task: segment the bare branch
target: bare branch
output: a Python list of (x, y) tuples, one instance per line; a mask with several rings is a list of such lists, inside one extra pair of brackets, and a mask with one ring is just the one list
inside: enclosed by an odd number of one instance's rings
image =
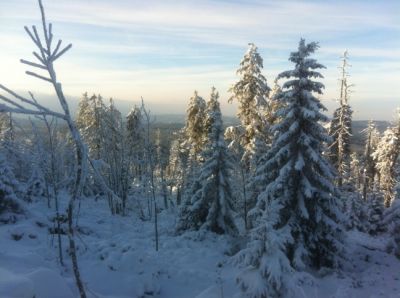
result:
[(44, 66), (43, 65), (32, 62), (22, 59), (20, 59), (20, 62), (27, 65), (35, 67), (46, 70), (47, 68)]
[(6, 102), (19, 108), (23, 108), (24, 107), (16, 103), (12, 100), (0, 94), (0, 99), (1, 99)]
[(38, 103), (36, 99), (31, 91), (28, 91), (29, 94), (33, 102), (35, 102), (37, 105)]
[(47, 81), (51, 83), (53, 82), (52, 80), (46, 77), (42, 76), (30, 71), (28, 71), (24, 72), (28, 75), (41, 79)]
[(35, 52), (33, 52), (33, 54), (43, 65), (47, 65), (47, 64), (43, 59), (43, 58), (39, 56), (40, 55)]
[(32, 34), (27, 26), (24, 26), (24, 28), (27, 33), (35, 44), (35, 45), (39, 47), (39, 43), (38, 42)]
[[(35, 102), (20, 95), (19, 95), (13, 91), (4, 86), (5, 85), (0, 84), (0, 88), (9, 94), (18, 99), (22, 102), (33, 106), (38, 109), (44, 111), (50, 115), (56, 116), (56, 117), (60, 118), (65, 119), (66, 115), (62, 114), (52, 111), (36, 102)], [(14, 105), (23, 108), (23, 107), (15, 103), (12, 103)], [(2, 99), (7, 102), (9, 101), (5, 100), (4, 99), (2, 95)], [(9, 99), (7, 99), (10, 101), (13, 101)], [(11, 105), (11, 102), (9, 102), (10, 103)]]
[(42, 1), (39, 1), (40, 13), (41, 11), (42, 24), (44, 35), (48, 51), (50, 48), (49, 37), (46, 24), (44, 8), (43, 7)]
[[(49, 34), (49, 42), (50, 46), (51, 46), (53, 38), (52, 29), (52, 23), (49, 23), (49, 30), (48, 28)], [(50, 50), (50, 47), (49, 48)]]
[(31, 115), (39, 115), (46, 116), (44, 115), (52, 116), (64, 119), (64, 115), (50, 111), (38, 110), (34, 110), (23, 108), (14, 108), (0, 103), (0, 112), (8, 112), (20, 114)]
[(56, 47), (51, 56), (53, 56), (57, 55), (57, 54), (62, 42), (62, 40), (58, 40)]
[[(41, 40), (39, 36), (35, 25), (32, 26), (32, 27), (34, 34), (35, 38), (37, 41), (37, 45), (40, 50), (42, 53), (43, 56), (43, 48)], [(44, 57), (43, 58), (44, 60)]]
[(52, 61), (55, 61), (56, 60), (66, 52), (72, 47), (72, 44), (70, 44), (67, 46), (56, 55), (57, 56), (52, 57)]

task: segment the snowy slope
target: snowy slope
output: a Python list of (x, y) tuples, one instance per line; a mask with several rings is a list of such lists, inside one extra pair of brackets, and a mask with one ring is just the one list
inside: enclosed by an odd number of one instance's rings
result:
[[(176, 215), (173, 211), (163, 211), (160, 215), (160, 249), (156, 253), (154, 242), (154, 227), (152, 222), (143, 222), (134, 216), (124, 217), (110, 215), (105, 202), (87, 199), (82, 202), (79, 220), (80, 235), (77, 239), (79, 264), (89, 297), (116, 298), (146, 297), (187, 298), (240, 297), (235, 284), (235, 278), (240, 269), (233, 266), (227, 253), (231, 250), (230, 239), (223, 236), (193, 233), (177, 236), (173, 234)], [(33, 298), (66, 298), (78, 296), (70, 266), (70, 261), (66, 253), (66, 238), (63, 239), (66, 267), (59, 266), (57, 258), (56, 238), (48, 234), (48, 228), (54, 224), (49, 220), (53, 214), (43, 203), (35, 203), (29, 206), (32, 211), (28, 219), (22, 220), (13, 225), (0, 225), (0, 298)], [(345, 265), (343, 273), (317, 277), (308, 275), (298, 276), (298, 297), (400, 297), (400, 261), (384, 252), (387, 239), (383, 236), (374, 238), (358, 232), (350, 232), (347, 239), (348, 261)]]

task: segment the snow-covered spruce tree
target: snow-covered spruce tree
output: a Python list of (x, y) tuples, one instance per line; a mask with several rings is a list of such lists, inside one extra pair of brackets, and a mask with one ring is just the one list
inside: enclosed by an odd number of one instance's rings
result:
[(144, 147), (145, 152), (144, 159), (144, 176), (143, 180), (148, 184), (148, 192), (147, 199), (148, 197), (149, 216), (151, 220), (153, 214), (154, 214), (155, 240), (155, 248), (157, 252), (159, 248), (158, 217), (159, 210), (157, 206), (156, 192), (155, 173), (156, 166), (154, 157), (156, 154), (155, 146), (153, 141), (151, 137), (151, 122), (150, 111), (146, 109), (143, 98), (142, 97), (141, 109), (141, 113), (143, 116), (145, 130)]
[(346, 204), (344, 204), (344, 211), (346, 216), (345, 225), (347, 229), (356, 229), (363, 232), (369, 230), (369, 222), (368, 224), (370, 214), (370, 210), (367, 205), (363, 200), (360, 193), (355, 191), (351, 192), (350, 191), (346, 192), (342, 192), (342, 196), (346, 196)]
[[(102, 154), (105, 150), (103, 144), (105, 132), (104, 131), (104, 117), (106, 108), (100, 95), (98, 96), (94, 94), (90, 97), (88, 97), (87, 93), (84, 93), (79, 103), (75, 122), (84, 141), (87, 146), (89, 155), (93, 160), (98, 161), (103, 158)], [(84, 183), (86, 193), (94, 194), (98, 194), (102, 192), (101, 187), (96, 179), (94, 171), (89, 171), (87, 179)], [(103, 174), (100, 168), (101, 162), (96, 162), (95, 165), (98, 169), (98, 172)]]
[(268, 122), (269, 126), (270, 127), (271, 127), (276, 124), (281, 120), (277, 115), (277, 111), (282, 107), (282, 103), (279, 100), (280, 93), (282, 92), (282, 89), (278, 82), (278, 79), (274, 79), (274, 84), (270, 93), (269, 94), (268, 106), (266, 110), (266, 121)]
[(263, 64), (263, 60), (254, 44), (250, 42), (248, 49), (241, 62), (236, 74), (240, 75), (240, 80), (233, 85), (229, 90), (232, 94), (230, 101), (237, 100), (239, 104), (237, 114), (244, 131), (241, 141), (244, 151), (242, 162), (246, 168), (246, 172), (250, 170), (252, 160), (255, 150), (255, 146), (260, 146), (259, 141), (267, 142), (265, 134), (268, 128), (266, 128), (265, 112), (268, 107), (268, 96), (270, 89), (267, 84), (267, 79), (262, 75)]
[(182, 200), (183, 193), (183, 189), (186, 184), (188, 171), (187, 170), (189, 163), (189, 150), (187, 146), (186, 146), (184, 129), (182, 129), (176, 133), (177, 137), (172, 143), (171, 145), (169, 162), (167, 167), (168, 179), (170, 183), (171, 192), (173, 188), (175, 188), (176, 194), (176, 205), (180, 205)]
[(191, 195), (189, 191), (195, 178), (198, 174), (198, 168), (202, 158), (200, 154), (204, 148), (207, 137), (207, 133), (204, 126), (206, 114), (206, 103), (204, 99), (198, 95), (197, 91), (195, 91), (193, 96), (190, 98), (185, 126), (182, 131), (183, 133), (180, 147), (183, 149), (182, 152), (188, 151), (188, 156), (183, 175), (186, 178), (183, 180), (182, 191), (182, 198)]
[(377, 172), (376, 167), (376, 160), (373, 155), (376, 150), (379, 139), (379, 131), (377, 130), (373, 121), (369, 121), (368, 126), (364, 131), (366, 134), (367, 138), (366, 138), (364, 155), (363, 162), (363, 192), (362, 190), (364, 200), (367, 200), (367, 195), (374, 189), (374, 185), (375, 177)]
[(385, 210), (383, 218), (383, 224), (388, 230), (391, 239), (389, 243), (387, 248), (388, 252), (394, 253), (400, 260), (400, 199), (396, 199), (389, 208)]
[[(97, 193), (104, 194), (104, 188), (103, 181), (112, 192), (106, 191), (110, 209), (113, 214), (122, 212), (126, 203), (127, 191), (127, 181), (125, 177), (127, 173), (126, 150), (124, 141), (125, 135), (125, 128), (122, 124), (122, 116), (115, 106), (112, 98), (109, 105), (104, 104), (103, 99), (101, 95), (88, 97), (86, 92), (80, 101), (76, 123), (85, 141), (88, 145), (90, 157), (94, 160), (94, 167), (91, 178), (91, 190)], [(122, 204), (116, 204), (113, 199), (115, 194), (122, 198)]]
[(356, 152), (353, 152), (350, 157), (350, 171), (351, 175), (350, 176), (350, 183), (354, 185), (356, 190), (360, 192), (361, 192), (362, 176), (362, 166), (360, 162), (360, 160)]
[(162, 135), (159, 127), (156, 131), (156, 136), (155, 143), (157, 155), (155, 165), (156, 163), (156, 171), (158, 183), (160, 186), (160, 193), (163, 198), (164, 204), (164, 208), (168, 210), (168, 203), (169, 199), (168, 192), (168, 183), (166, 175), (166, 168), (168, 163), (169, 151), (167, 147), (163, 143)]
[(327, 121), (327, 117), (320, 112), (326, 109), (313, 94), (322, 94), (323, 84), (312, 80), (323, 76), (315, 70), (325, 67), (309, 56), (318, 48), (318, 44), (313, 42), (308, 44), (301, 38), (297, 52), (291, 53), (289, 60), (295, 64), (295, 69), (281, 73), (278, 77), (290, 79), (283, 84), (283, 90), (279, 98), (285, 105), (277, 112), (282, 121), (271, 129), (276, 134), (271, 149), (262, 160), (263, 164), (258, 167), (255, 179), (264, 186), (264, 191), (259, 194), (256, 205), (248, 214), (254, 219), (248, 246), (238, 254), (238, 262), (246, 267), (236, 281), (248, 297), (256, 298), (277, 297), (286, 297), (290, 296), (291, 280), (290, 273), (296, 270), (318, 269), (324, 267), (334, 267), (338, 265), (342, 249), (342, 228), (338, 222), (341, 218), (336, 189), (333, 182), (334, 176), (332, 167), (322, 154), (325, 143), (330, 140), (320, 121)]
[(14, 137), (13, 122), (11, 113), (1, 112), (0, 115), (0, 141), (2, 142), (6, 142), (13, 141)]
[(386, 229), (385, 228), (382, 221), (383, 221), (384, 206), (383, 197), (380, 193), (374, 193), (368, 198), (367, 205), (367, 217), (368, 219), (367, 230), (371, 235), (375, 235), (384, 231)]
[[(126, 119), (127, 142), (129, 150), (129, 156), (131, 156), (133, 160), (142, 160), (143, 153), (144, 149), (143, 148), (145, 131), (143, 121), (143, 116), (139, 107), (135, 106), (130, 111), (127, 115)], [(139, 169), (135, 169), (134, 174), (138, 174), (140, 171)]]
[(30, 178), (27, 182), (25, 196), (26, 194), (26, 199), (31, 202), (34, 198), (40, 198), (46, 196), (46, 186), (44, 176), (43, 169), (41, 169), (39, 165), (33, 163), (32, 168), (31, 176)]
[(15, 222), (16, 218), (15, 215), (23, 213), (23, 205), (21, 201), (17, 197), (16, 192), (20, 189), (19, 183), (15, 177), (13, 172), (6, 159), (4, 155), (0, 151), (0, 224), (5, 223)]
[(350, 156), (351, 152), (350, 147), (350, 140), (352, 133), (352, 109), (348, 103), (351, 84), (348, 83), (348, 76), (347, 68), (349, 67), (348, 60), (348, 52), (345, 50), (342, 60), (340, 86), (340, 95), (339, 99), (340, 107), (334, 111), (333, 118), (330, 124), (329, 133), (332, 139), (332, 142), (330, 146), (330, 159), (337, 171), (337, 183), (340, 188), (344, 182), (348, 182), (350, 171)]
[(361, 189), (363, 173), (363, 169), (358, 156), (356, 152), (353, 152), (350, 156), (350, 171), (349, 182), (346, 187), (342, 187), (342, 196), (347, 198), (345, 202), (343, 203), (344, 207), (344, 211), (346, 215), (346, 228), (351, 229), (357, 229), (361, 231), (368, 231), (368, 223), (367, 225), (369, 209), (361, 194), (362, 189)]
[(100, 160), (104, 151), (103, 144), (105, 136), (104, 127), (105, 126), (104, 119), (105, 121), (106, 107), (103, 101), (101, 95), (97, 96), (93, 94), (89, 99), (87, 93), (84, 93), (81, 99), (77, 113), (76, 122), (80, 132), (85, 142), (88, 146), (90, 157), (96, 160)]
[(235, 196), (236, 200), (233, 202), (235, 208), (243, 217), (245, 228), (248, 229), (248, 223), (247, 216), (249, 205), (247, 190), (247, 177), (245, 168), (242, 166), (241, 161), (244, 152), (241, 143), (241, 126), (231, 126), (226, 128), (224, 134), (224, 138), (228, 145), (227, 146), (228, 149), (233, 161), (234, 170), (232, 173), (232, 180), (235, 181), (234, 186), (234, 191), (237, 195)]
[(372, 154), (376, 161), (376, 168), (379, 175), (379, 188), (381, 192), (383, 192), (384, 197), (384, 201), (385, 207), (389, 207), (394, 199), (396, 195), (395, 191), (396, 181), (396, 165), (398, 161), (400, 154), (400, 112), (397, 127), (390, 127), (385, 131), (383, 136), (377, 146), (377, 150)]
[(135, 105), (130, 111), (126, 117), (126, 141), (128, 149), (128, 155), (130, 162), (130, 171), (131, 179), (137, 179), (139, 182), (142, 176), (143, 168), (144, 153), (145, 149), (144, 147), (145, 133), (144, 121), (141, 109)]
[(20, 181), (26, 181), (28, 178), (27, 173), (29, 172), (30, 164), (30, 158), (25, 154), (26, 150), (27, 140), (16, 139), (16, 127), (14, 119), (12, 112), (0, 112), (0, 149), (3, 153), (9, 164), (12, 166), (15, 177)]
[(230, 172), (232, 169), (231, 159), (228, 153), (223, 136), (223, 130), (222, 119), (218, 99), (218, 94), (213, 87), (210, 100), (207, 103), (205, 124), (208, 134), (206, 146), (201, 155), (204, 160), (199, 169), (198, 175), (194, 181), (182, 208), (177, 226), (177, 231), (180, 232), (187, 230), (197, 230), (201, 229), (210, 230), (219, 234), (227, 233), (232, 234), (237, 231), (234, 221), (232, 204), (234, 195), (230, 179)]
[[(113, 100), (110, 98), (110, 102), (104, 111), (102, 121), (102, 131), (104, 135), (102, 142), (101, 159), (105, 162), (106, 167), (103, 171), (107, 181), (107, 185), (124, 201), (126, 201), (127, 195), (127, 186), (125, 177), (127, 173), (126, 166), (126, 152), (124, 144), (124, 127), (122, 123), (122, 118), (121, 114), (115, 106)], [(111, 211), (113, 214), (122, 212), (122, 206), (112, 201), (112, 193), (108, 194)]]
[(198, 154), (202, 151), (204, 144), (206, 136), (206, 132), (204, 128), (204, 121), (206, 114), (205, 110), (206, 108), (206, 103), (204, 99), (198, 95), (197, 91), (195, 91), (193, 96), (190, 98), (189, 105), (187, 111), (187, 116), (185, 128), (185, 131), (187, 139), (187, 145), (189, 146), (191, 154), (193, 160), (196, 161)]

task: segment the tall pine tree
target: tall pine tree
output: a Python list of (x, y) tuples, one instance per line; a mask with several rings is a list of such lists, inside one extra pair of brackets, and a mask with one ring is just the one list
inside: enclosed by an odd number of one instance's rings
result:
[(385, 131), (383, 136), (378, 144), (376, 152), (375, 151), (373, 155), (377, 162), (376, 165), (377, 171), (379, 174), (379, 183), (380, 189), (383, 193), (384, 197), (384, 203), (386, 207), (389, 207), (395, 198), (396, 194), (395, 188), (397, 180), (396, 173), (396, 165), (400, 156), (400, 110), (398, 123), (395, 127), (390, 127)]
[(237, 74), (241, 76), (239, 81), (234, 84), (229, 90), (232, 94), (230, 101), (237, 100), (239, 104), (237, 115), (241, 122), (244, 132), (242, 138), (242, 145), (244, 148), (244, 153), (242, 159), (242, 164), (249, 170), (256, 151), (256, 147), (262, 146), (261, 142), (266, 142), (267, 123), (265, 119), (265, 112), (268, 107), (268, 95), (270, 91), (266, 79), (261, 72), (263, 68), (263, 60), (254, 44), (250, 42), (249, 47), (240, 64)]
[(374, 189), (374, 185), (375, 177), (377, 172), (376, 165), (376, 158), (374, 157), (374, 153), (376, 150), (379, 140), (379, 131), (377, 130), (373, 121), (369, 121), (368, 126), (364, 131), (367, 136), (365, 145), (364, 158), (363, 162), (364, 166), (363, 173), (363, 200), (367, 200), (368, 193), (369, 193)]
[(332, 138), (332, 142), (330, 146), (330, 159), (337, 171), (337, 183), (340, 188), (344, 182), (348, 182), (350, 174), (350, 156), (351, 152), (350, 147), (350, 140), (352, 133), (352, 110), (348, 102), (349, 98), (351, 84), (348, 83), (348, 76), (347, 68), (349, 67), (348, 60), (348, 52), (345, 50), (342, 60), (340, 86), (340, 97), (339, 99), (340, 107), (336, 109), (333, 115), (333, 118), (330, 124), (329, 134)]
[(227, 233), (232, 234), (237, 231), (234, 221), (233, 214), (233, 205), (234, 195), (232, 188), (230, 177), (230, 172), (232, 169), (231, 159), (229, 155), (224, 141), (222, 119), (218, 99), (218, 94), (213, 87), (211, 97), (207, 104), (205, 124), (206, 130), (208, 134), (206, 146), (201, 155), (204, 161), (201, 165), (197, 176), (194, 181), (183, 206), (181, 210), (180, 217), (177, 227), (178, 232), (190, 229), (198, 230), (203, 229), (210, 230), (219, 234)]
[(309, 57), (318, 47), (317, 43), (306, 44), (304, 39), (300, 39), (298, 51), (291, 53), (289, 60), (295, 64), (295, 68), (280, 74), (278, 78), (290, 79), (283, 84), (283, 90), (279, 98), (285, 105), (277, 112), (282, 121), (272, 128), (275, 138), (271, 149), (263, 159), (263, 164), (259, 166), (255, 179), (266, 187), (258, 196), (256, 205), (250, 214), (253, 218), (254, 225), (248, 247), (238, 255), (238, 261), (247, 266), (238, 279), (239, 284), (249, 297), (259, 298), (272, 297), (285, 297), (290, 289), (290, 272), (312, 268), (335, 267), (338, 262), (338, 255), (341, 250), (341, 227), (338, 223), (340, 212), (338, 205), (337, 191), (333, 183), (334, 176), (331, 165), (323, 158), (324, 144), (330, 139), (320, 122), (328, 119), (320, 112), (326, 109), (313, 94), (322, 94), (323, 84), (312, 80), (323, 76), (316, 70), (325, 67)]
[(206, 114), (206, 103), (204, 99), (198, 95), (197, 91), (195, 91), (189, 102), (189, 106), (187, 110), (187, 116), (185, 128), (185, 132), (187, 137), (187, 144), (190, 148), (191, 154), (194, 162), (196, 162), (198, 155), (203, 148), (205, 140), (206, 135), (204, 127), (204, 121)]

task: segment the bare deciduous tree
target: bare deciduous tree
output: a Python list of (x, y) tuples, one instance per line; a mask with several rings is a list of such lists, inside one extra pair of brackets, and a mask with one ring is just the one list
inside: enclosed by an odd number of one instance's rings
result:
[(25, 30), (30, 37), (37, 48), (38, 52), (34, 51), (33, 55), (39, 61), (33, 62), (21, 59), (21, 63), (25, 64), (39, 70), (44, 70), (47, 75), (43, 75), (30, 71), (26, 71), (26, 74), (48, 82), (52, 85), (55, 91), (63, 112), (59, 113), (51, 110), (38, 103), (33, 94), (29, 91), (30, 99), (22, 96), (2, 85), (0, 87), (7, 95), (0, 94), (0, 98), (4, 103), (0, 104), (0, 111), (6, 111), (29, 115), (53, 116), (65, 120), (68, 126), (76, 151), (76, 164), (75, 179), (67, 210), (68, 216), (68, 229), (67, 233), (69, 241), (69, 251), (71, 256), (74, 275), (81, 298), (86, 297), (84, 286), (81, 279), (79, 270), (74, 237), (73, 214), (74, 216), (74, 204), (81, 194), (86, 168), (86, 149), (82, 141), (78, 130), (74, 122), (71, 117), (69, 107), (63, 92), (61, 83), (57, 79), (56, 73), (54, 67), (54, 62), (69, 50), (73, 46), (70, 44), (62, 49), (62, 40), (58, 40), (57, 45), (53, 48), (54, 37), (51, 23), (47, 23), (43, 6), (42, 1), (38, 0), (42, 19), (43, 35), (42, 40), (35, 25), (30, 29), (25, 25)]

